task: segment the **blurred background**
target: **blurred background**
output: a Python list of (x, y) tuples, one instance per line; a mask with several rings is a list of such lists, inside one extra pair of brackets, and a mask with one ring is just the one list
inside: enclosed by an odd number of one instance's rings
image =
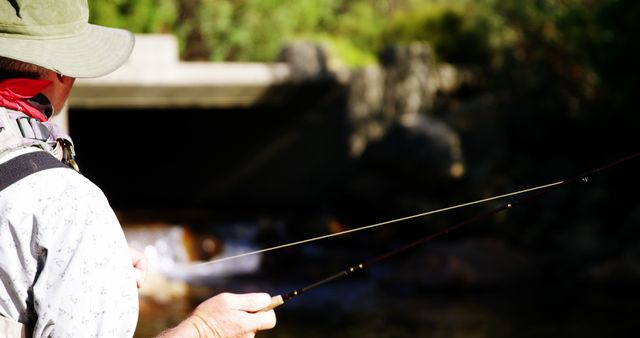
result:
[[(290, 1), (260, 0), (89, 0), (94, 23), (126, 28), (138, 34), (134, 56), (122, 69), (102, 79), (78, 81), (69, 105), (67, 122), (83, 173), (102, 188), (119, 216), (131, 245), (145, 252), (153, 267), (141, 296), (141, 312), (136, 337), (149, 337), (181, 321), (200, 301), (221, 291), (286, 293), (514, 199), (466, 208), (219, 264), (195, 265), (212, 259), (332, 233), (569, 178), (640, 150), (638, 139), (638, 113), (640, 2), (632, 0), (321, 0)], [(635, 330), (640, 309), (640, 203), (634, 195), (640, 160), (633, 160), (442, 237), (367, 270), (306, 293), (278, 308), (278, 327), (258, 337), (627, 337)]]

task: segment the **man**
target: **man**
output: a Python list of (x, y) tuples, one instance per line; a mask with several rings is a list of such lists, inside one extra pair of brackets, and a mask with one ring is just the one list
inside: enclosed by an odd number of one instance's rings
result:
[[(140, 259), (131, 257), (121, 228), (105, 197), (98, 188), (74, 170), (64, 167), (54, 157), (74, 168), (73, 146), (69, 138), (47, 119), (61, 108), (69, 95), (75, 78), (102, 76), (116, 69), (128, 58), (133, 46), (133, 35), (126, 31), (88, 24), (88, 9), (86, 0), (0, 0), (0, 169), (0, 180), (8, 181), (0, 192), (0, 337), (130, 337), (134, 334), (138, 310), (135, 267), (141, 267)], [(260, 293), (239, 295), (224, 293), (201, 303), (191, 315), (176, 327), (163, 333), (161, 337), (253, 337), (257, 331), (272, 328), (275, 324), (274, 310), (260, 311), (270, 304), (270, 295)]]

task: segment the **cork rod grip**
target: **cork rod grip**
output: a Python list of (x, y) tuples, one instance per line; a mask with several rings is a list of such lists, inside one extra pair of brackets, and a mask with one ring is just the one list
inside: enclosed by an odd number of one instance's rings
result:
[(272, 296), (270, 305), (269, 305), (262, 309), (257, 312), (264, 312), (269, 311), (285, 303), (281, 295)]

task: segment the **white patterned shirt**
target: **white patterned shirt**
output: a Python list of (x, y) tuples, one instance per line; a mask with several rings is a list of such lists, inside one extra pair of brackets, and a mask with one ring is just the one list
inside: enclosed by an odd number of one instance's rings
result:
[[(119, 223), (101, 190), (84, 177), (69, 169), (63, 168), (54, 168), (35, 173), (11, 185), (0, 192), (0, 315), (24, 323), (33, 333), (33, 337), (133, 337), (138, 315), (138, 298), (132, 262), (124, 235)], [(31, 148), (17, 151), (0, 159), (2, 163), (22, 153), (39, 150)]]

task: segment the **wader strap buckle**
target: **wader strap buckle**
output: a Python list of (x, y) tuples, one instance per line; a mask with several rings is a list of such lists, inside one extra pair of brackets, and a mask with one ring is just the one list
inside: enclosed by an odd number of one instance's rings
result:
[(45, 142), (48, 140), (51, 134), (48, 128), (42, 123), (36, 119), (30, 117), (25, 116), (14, 119), (23, 137), (40, 141)]

